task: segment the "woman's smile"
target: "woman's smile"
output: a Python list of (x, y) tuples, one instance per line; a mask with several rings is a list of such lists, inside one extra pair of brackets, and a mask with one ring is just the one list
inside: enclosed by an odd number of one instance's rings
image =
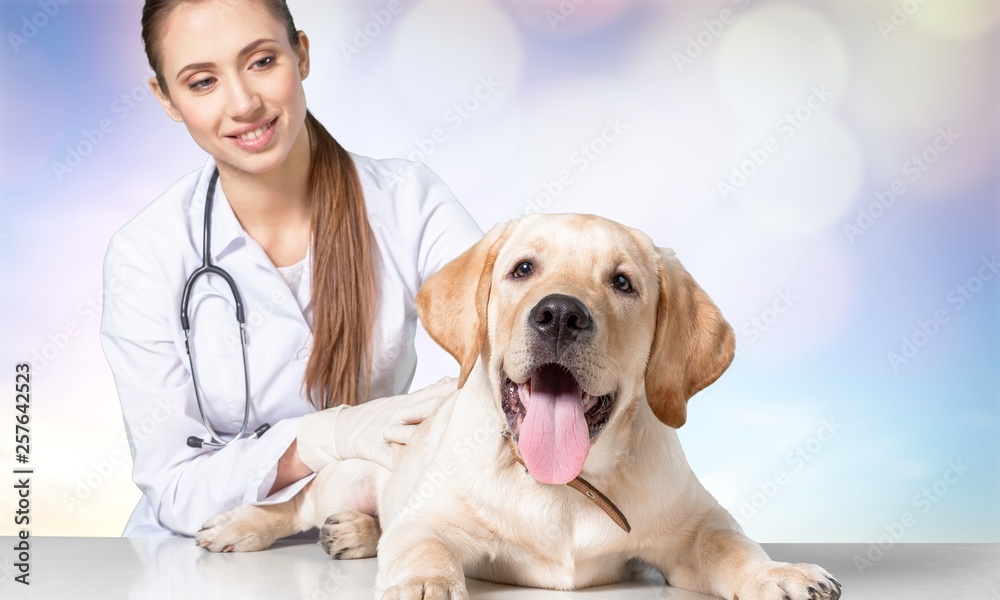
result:
[(278, 117), (274, 118), (261, 124), (253, 124), (239, 129), (225, 136), (232, 141), (234, 145), (243, 150), (253, 152), (260, 151), (268, 147), (275, 134)]

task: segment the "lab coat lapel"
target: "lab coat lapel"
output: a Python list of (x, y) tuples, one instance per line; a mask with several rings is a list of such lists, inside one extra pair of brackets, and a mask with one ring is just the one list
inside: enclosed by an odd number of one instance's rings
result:
[(213, 222), (212, 241), (212, 255), (214, 260), (219, 260), (230, 252), (238, 248), (241, 242), (244, 246), (249, 247), (251, 239), (243, 229), (235, 215), (220, 183), (216, 192), (212, 215)]

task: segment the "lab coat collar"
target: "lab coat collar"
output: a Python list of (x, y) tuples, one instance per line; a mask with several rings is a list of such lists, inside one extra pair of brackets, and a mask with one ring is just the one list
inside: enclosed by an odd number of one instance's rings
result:
[[(251, 240), (236, 217), (220, 183), (217, 190), (213, 210), (213, 228), (214, 226), (212, 246), (213, 259), (219, 259), (230, 251), (234, 251), (240, 247), (249, 248)], [(262, 248), (259, 253), (263, 254)]]
[[(211, 241), (211, 254), (213, 261), (218, 260), (233, 249), (247, 245), (247, 234), (240, 224), (227, 199), (221, 183), (217, 183), (213, 205)], [(213, 157), (209, 157), (199, 179), (192, 204), (195, 209), (192, 216), (196, 239), (200, 248), (203, 235), (204, 211), (206, 196), (212, 176), (216, 168), (216, 163)]]

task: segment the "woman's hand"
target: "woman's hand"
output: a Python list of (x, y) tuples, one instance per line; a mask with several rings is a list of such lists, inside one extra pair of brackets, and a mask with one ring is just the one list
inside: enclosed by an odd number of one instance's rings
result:
[(445, 378), (438, 382), (411, 394), (376, 399), (357, 406), (339, 406), (303, 416), (297, 439), (299, 457), (305, 465), (317, 472), (332, 461), (353, 458), (370, 460), (390, 469), (394, 468), (398, 453), (390, 444), (408, 444), (419, 424), (433, 413), (442, 400), (457, 390), (457, 381), (453, 378)]

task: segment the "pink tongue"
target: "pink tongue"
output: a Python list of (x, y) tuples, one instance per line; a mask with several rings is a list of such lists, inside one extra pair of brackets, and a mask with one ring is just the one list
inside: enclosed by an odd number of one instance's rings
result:
[(590, 449), (590, 440), (582, 403), (582, 391), (571, 375), (560, 367), (547, 365), (540, 368), (531, 378), (527, 412), (519, 431), (519, 450), (531, 475), (540, 482), (552, 484), (564, 484), (576, 478), (582, 470)]

